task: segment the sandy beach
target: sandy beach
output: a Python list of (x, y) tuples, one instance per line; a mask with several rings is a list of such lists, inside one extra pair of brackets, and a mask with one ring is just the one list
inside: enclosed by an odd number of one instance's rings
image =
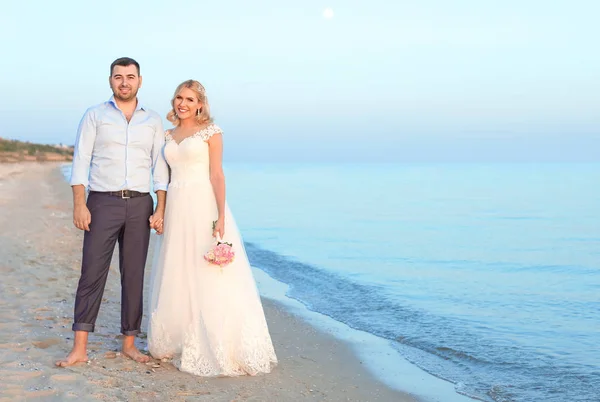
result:
[[(71, 191), (63, 177), (58, 163), (24, 163), (0, 164), (0, 221), (3, 229), (0, 235), (0, 375), (0, 401), (43, 401), (82, 400), (127, 401), (414, 401), (412, 397), (386, 387), (369, 373), (347, 345), (316, 329), (289, 313), (273, 300), (263, 299), (268, 322), (280, 363), (271, 374), (254, 377), (228, 378), (201, 378), (182, 373), (166, 362), (154, 361), (148, 364), (136, 363), (119, 355), (120, 292), (117, 250), (114, 256), (95, 333), (90, 336), (89, 352), (90, 362), (67, 368), (55, 368), (55, 360), (64, 357), (70, 349), (73, 334), (71, 330), (74, 296), (80, 271), (82, 233), (73, 226)], [(143, 332), (138, 338), (138, 347), (145, 349), (145, 337)], [(149, 283), (150, 265), (146, 270), (146, 289)], [(145, 332), (147, 321), (146, 316), (142, 327)]]

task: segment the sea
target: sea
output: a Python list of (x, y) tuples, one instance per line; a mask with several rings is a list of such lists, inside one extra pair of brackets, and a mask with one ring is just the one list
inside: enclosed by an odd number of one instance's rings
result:
[[(284, 287), (284, 297), (303, 307), (307, 315), (320, 315), (325, 328), (328, 322), (376, 339), (386, 351), (388, 368), (407, 364), (450, 385), (450, 392), (477, 400), (493, 402), (557, 402), (600, 401), (600, 164), (505, 163), (391, 164), (249, 164), (235, 163), (225, 165), (228, 203), (239, 226), (251, 264), (259, 275), (259, 291), (268, 297), (274, 282)], [(381, 375), (384, 381), (403, 390), (410, 386), (399, 375)], [(378, 353), (365, 363), (378, 375)], [(449, 394), (436, 400), (453, 400)], [(69, 166), (64, 167), (65, 176), (69, 177)], [(360, 353), (361, 343), (353, 346)]]

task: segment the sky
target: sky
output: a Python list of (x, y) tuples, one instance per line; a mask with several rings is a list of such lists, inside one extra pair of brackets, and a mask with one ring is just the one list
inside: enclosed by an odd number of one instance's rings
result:
[[(190, 77), (204, 83), (215, 120), (224, 130), (225, 158), (232, 161), (315, 162), (477, 162), (600, 161), (600, 53), (598, 48), (600, 4), (597, 0), (487, 0), (357, 1), (353, 0), (317, 1), (153, 1), (48, 1), (33, 0), (3, 4), (0, 16), (0, 136), (36, 142), (73, 144), (79, 119), (89, 106), (103, 102), (111, 96), (108, 80), (110, 62), (121, 56), (133, 57), (140, 63), (143, 82), (139, 95), (144, 104), (165, 117), (176, 85)], [(332, 8), (334, 18), (324, 18), (324, 9)]]

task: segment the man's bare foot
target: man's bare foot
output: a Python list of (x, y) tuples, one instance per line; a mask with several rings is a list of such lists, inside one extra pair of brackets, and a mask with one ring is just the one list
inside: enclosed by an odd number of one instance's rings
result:
[(71, 366), (78, 363), (84, 363), (88, 362), (88, 357), (86, 351), (80, 352), (81, 351), (72, 350), (70, 354), (64, 359), (58, 361), (54, 364), (58, 367), (66, 367)]
[(122, 352), (124, 356), (125, 356), (137, 362), (142, 363), (146, 363), (150, 361), (150, 357), (142, 353), (134, 346), (129, 346), (127, 347), (123, 346)]

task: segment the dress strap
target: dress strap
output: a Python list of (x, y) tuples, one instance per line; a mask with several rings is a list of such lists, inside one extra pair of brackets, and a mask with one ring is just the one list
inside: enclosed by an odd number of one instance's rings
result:
[(196, 133), (195, 136), (197, 136), (201, 137), (204, 141), (208, 141), (213, 135), (218, 134), (222, 134), (222, 131), (220, 127), (213, 123), (211, 123), (206, 127)]

